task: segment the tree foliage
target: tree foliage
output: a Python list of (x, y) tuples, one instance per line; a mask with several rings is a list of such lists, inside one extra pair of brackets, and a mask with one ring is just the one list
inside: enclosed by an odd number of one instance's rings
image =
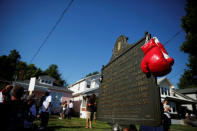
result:
[(56, 79), (55, 83), (54, 84), (58, 86), (59, 85), (64, 86), (68, 86), (67, 82), (61, 78), (61, 74), (59, 73), (58, 66), (54, 64), (50, 65), (44, 72), (44, 74), (48, 75)]
[(61, 75), (58, 70), (58, 66), (54, 64), (50, 65), (45, 71), (43, 71), (39, 68), (37, 68), (34, 64), (30, 64), (28, 65), (27, 63), (20, 60), (21, 57), (18, 51), (14, 50), (13, 49), (7, 57), (6, 55), (0, 56), (0, 79), (2, 79), (10, 81), (16, 80), (15, 79), (20, 81), (24, 80), (28, 80), (32, 77), (37, 77), (37, 78), (42, 75), (48, 75), (56, 79), (56, 83), (54, 83), (58, 86), (68, 86), (67, 82), (61, 78)]
[(178, 82), (178, 87), (181, 88), (188, 88), (197, 87), (197, 23), (197, 1), (195, 0), (187, 0), (186, 9), (185, 7), (186, 13), (186, 14), (182, 19), (182, 27), (186, 33), (186, 39), (181, 46), (180, 49), (186, 53), (190, 54), (189, 55), (188, 63), (186, 64), (187, 68), (182, 76), (181, 76), (179, 84)]
[(45, 75), (46, 74), (56, 79), (57, 80), (59, 80), (61, 75), (60, 74), (58, 70), (58, 66), (54, 64), (50, 65), (45, 71)]
[(6, 80), (9, 80), (10, 81), (14, 79), (14, 75), (17, 67), (16, 65), (18, 64), (21, 57), (19, 53), (20, 52), (15, 51), (17, 50), (13, 50), (9, 52), (11, 53), (7, 56), (6, 55), (0, 56), (0, 77)]
[(94, 71), (94, 72), (87, 74), (86, 77), (98, 74), (100, 73), (98, 71)]
[(37, 77), (37, 78), (42, 75), (44, 75), (43, 71), (39, 68), (38, 68), (33, 64), (31, 64), (27, 65), (26, 62), (21, 61), (17, 64), (16, 68), (17, 67), (16, 71), (14, 75), (15, 76), (17, 77), (17, 80), (28, 80), (32, 77)]

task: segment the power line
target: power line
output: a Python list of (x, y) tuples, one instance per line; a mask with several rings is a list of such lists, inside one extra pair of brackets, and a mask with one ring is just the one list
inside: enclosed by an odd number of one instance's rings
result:
[[(184, 73), (185, 72), (183, 71), (187, 68), (182, 66), (184, 65), (180, 65), (180, 64), (176, 66), (177, 67), (173, 67), (177, 69), (176, 72), (172, 72), (168, 74), (172, 76), (170, 77), (173, 77), (172, 79), (176, 79), (174, 77), (175, 77), (179, 75), (180, 73), (180, 75)], [(182, 70), (183, 72), (181, 72)]]
[(174, 80), (178, 78), (175, 78), (179, 75), (181, 75), (185, 72), (179, 73), (181, 72), (177, 72), (175, 73), (171, 76), (171, 80)]
[[(163, 44), (164, 45), (168, 44), (168, 43), (181, 33), (183, 30), (179, 30), (179, 31), (175, 33), (172, 37)], [(173, 73), (171, 77), (173, 77), (172, 79), (176, 79), (174, 77), (175, 77), (179, 75), (180, 74), (182, 73), (178, 72), (184, 69), (179, 68), (179, 71), (174, 73), (174, 75)]]
[[(175, 67), (178, 69), (176, 72), (172, 73), (170, 77), (172, 78), (169, 80), (173, 81), (176, 80), (178, 75), (180, 75), (180, 76), (184, 74), (185, 68), (184, 69)], [(184, 72), (181, 72), (182, 71)]]
[(172, 37), (163, 44), (164, 45), (168, 44), (168, 43), (181, 33), (183, 30), (179, 30), (179, 31), (175, 33)]
[(32, 58), (30, 62), (31, 64), (32, 62), (38, 54), (39, 53), (41, 49), (47, 41), (52, 34), (56, 28), (58, 24), (59, 24), (62, 19), (64, 15), (68, 10), (72, 4), (74, 0), (71, 0), (67, 7), (66, 7), (62, 13), (57, 21), (48, 34), (40, 46), (37, 51)]

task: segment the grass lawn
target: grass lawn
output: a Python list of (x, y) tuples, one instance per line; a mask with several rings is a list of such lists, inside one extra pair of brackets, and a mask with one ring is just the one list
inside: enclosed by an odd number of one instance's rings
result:
[[(93, 122), (93, 129), (87, 129), (85, 128), (86, 124), (86, 120), (84, 119), (79, 118), (75, 117), (72, 117), (72, 120), (64, 119), (61, 120), (57, 118), (59, 117), (55, 115), (51, 115), (49, 121), (48, 126), (46, 130), (49, 131), (89, 131), (87, 130), (96, 131), (111, 131), (111, 126), (104, 122), (98, 121), (97, 121), (95, 125)], [(39, 121), (34, 122), (38, 125), (39, 125)]]
[(197, 131), (197, 127), (188, 126), (184, 125), (171, 125), (171, 130), (169, 131)]
[[(86, 120), (84, 119), (73, 117), (72, 120), (62, 119), (64, 120), (59, 120), (57, 115), (51, 115), (50, 118), (47, 129), (45, 130), (50, 131), (89, 131), (87, 130), (94, 131), (111, 131), (111, 126), (108, 124), (104, 122), (99, 121), (98, 120), (96, 124), (93, 124), (93, 129), (87, 129), (85, 128)], [(186, 126), (182, 125), (172, 125), (171, 127), (171, 131), (197, 131), (197, 127)], [(34, 122), (38, 125), (39, 125), (39, 121)], [(139, 126), (136, 127), (139, 129)]]

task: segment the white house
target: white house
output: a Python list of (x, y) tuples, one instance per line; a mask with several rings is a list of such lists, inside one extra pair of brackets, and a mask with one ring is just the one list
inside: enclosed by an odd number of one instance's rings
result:
[(86, 107), (86, 103), (87, 101), (86, 96), (89, 95), (93, 94), (94, 93), (97, 97), (98, 95), (98, 91), (100, 83), (100, 74), (95, 74), (97, 75), (91, 75), (93, 76), (86, 77), (80, 80), (69, 86), (69, 89), (75, 93), (71, 94), (73, 95), (74, 107), (74, 111), (77, 116), (80, 116), (80, 118), (86, 118), (86, 110), (85, 112)]
[[(197, 101), (197, 88), (188, 88), (184, 89), (180, 89), (176, 91), (178, 92), (185, 95), (186, 96), (190, 97), (191, 98), (195, 101)], [(195, 110), (194, 113), (195, 111), (196, 113), (195, 115), (197, 116), (197, 110), (196, 111), (195, 109), (197, 109), (197, 105), (197, 104), (191, 104), (193, 105), (189, 104), (190, 105), (187, 104), (183, 105), (187, 107), (187, 109), (192, 110), (194, 109)]]
[[(179, 118), (184, 117), (186, 112), (187, 111), (183, 109), (185, 105), (191, 106), (192, 105), (197, 103), (197, 101), (188, 96), (185, 95), (181, 93), (176, 91), (175, 88), (175, 87), (170, 81), (167, 77), (162, 77), (164, 78), (157, 79), (157, 84), (159, 85), (160, 89), (161, 100), (167, 99), (169, 103), (169, 105), (171, 108), (171, 113), (172, 117), (173, 115)], [(189, 109), (194, 112), (195, 111), (196, 111), (195, 107), (194, 109)]]

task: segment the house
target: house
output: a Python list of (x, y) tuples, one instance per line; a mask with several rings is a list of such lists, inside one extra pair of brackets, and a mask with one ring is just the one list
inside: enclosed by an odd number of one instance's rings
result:
[[(176, 90), (175, 91), (175, 87), (170, 81), (167, 77), (162, 77), (164, 78), (157, 79), (157, 84), (158, 84), (160, 88), (160, 92), (161, 100), (167, 99), (168, 101), (168, 103), (172, 110), (171, 109), (171, 113), (170, 111), (172, 117), (177, 118), (184, 118), (187, 111), (185, 108), (185, 105), (192, 106), (197, 104), (197, 101), (189, 96), (188, 94), (188, 96), (181, 93)], [(190, 112), (195, 112), (196, 110), (195, 106), (193, 109), (189, 109), (192, 111)]]
[(91, 96), (89, 95), (94, 94), (97, 96), (98, 96), (99, 87), (100, 83), (100, 74), (95, 74), (97, 75), (91, 75), (93, 76), (86, 77), (80, 80), (69, 86), (69, 89), (75, 93), (71, 94), (73, 95), (74, 107), (74, 112), (76, 116), (80, 116), (80, 118), (86, 118), (86, 108), (87, 96)]
[[(187, 88), (185, 89), (178, 89), (177, 92), (178, 92), (185, 95), (186, 96), (190, 97), (191, 98), (196, 101), (197, 101), (197, 88)], [(185, 107), (189, 110), (197, 109), (197, 104), (191, 104), (193, 105), (189, 104), (191, 105), (186, 104), (182, 106), (187, 106)], [(194, 111), (196, 116), (197, 116), (197, 110)]]
[[(47, 75), (43, 76), (39, 76), (37, 80), (36, 81), (34, 89), (33, 94), (35, 94), (36, 99), (40, 99), (44, 94), (46, 91), (50, 91), (51, 97), (52, 95), (52, 101), (51, 112), (54, 113), (59, 113), (60, 107), (60, 103), (64, 101), (67, 101), (69, 104), (69, 102), (72, 98), (72, 91), (67, 88), (68, 87), (63, 87), (55, 86), (54, 83), (55, 79), (49, 76), (45, 76)], [(13, 82), (13, 85), (20, 85), (24, 87), (26, 91), (28, 90), (29, 86), (30, 80), (26, 80), (22, 81), (17, 81)]]

